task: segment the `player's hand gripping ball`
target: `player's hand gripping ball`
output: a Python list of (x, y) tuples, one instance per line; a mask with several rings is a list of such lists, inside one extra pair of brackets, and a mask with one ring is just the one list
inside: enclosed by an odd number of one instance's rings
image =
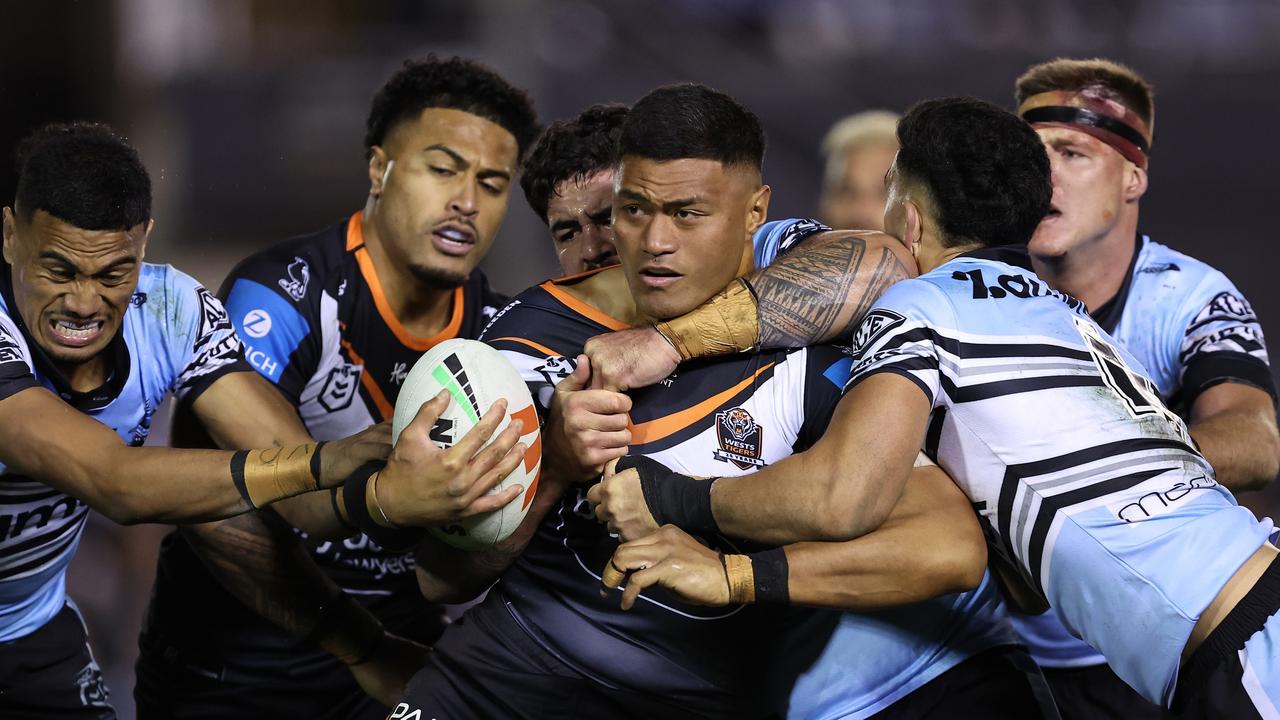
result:
[[(429, 529), (434, 536), (460, 549), (479, 550), (491, 548), (509, 537), (523, 520), (535, 495), (541, 466), (541, 441), (538, 417), (526, 384), (512, 365), (496, 350), (481, 342), (464, 339), (452, 339), (437, 345), (419, 359), (406, 377), (399, 393), (392, 424), (392, 438), (395, 443), (423, 406), (445, 391), (450, 399), (430, 429), (429, 438), (440, 449), (477, 449), (466, 458), (451, 457), (448, 452), (440, 454), (442, 462), (457, 475), (465, 474), (478, 462), (499, 459), (486, 457), (485, 450), (514, 419), (522, 421), (519, 441), (527, 450), (511, 472), (486, 491), (488, 496), (498, 495), (515, 486), (523, 488), (514, 500), (491, 512), (458, 519)], [(488, 424), (481, 425), (481, 420), (500, 400), (505, 402), (506, 412), (489, 437), (481, 438), (483, 446), (467, 433), (480, 424), (482, 433)], [(450, 488), (450, 492), (465, 493), (469, 487)], [(477, 477), (476, 483), (487, 482)]]

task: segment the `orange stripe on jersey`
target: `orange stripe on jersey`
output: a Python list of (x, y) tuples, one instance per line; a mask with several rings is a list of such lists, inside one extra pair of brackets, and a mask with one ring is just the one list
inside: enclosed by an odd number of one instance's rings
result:
[(749, 377), (735, 385), (693, 406), (677, 412), (639, 424), (628, 424), (632, 445), (642, 445), (660, 440), (689, 426), (705, 417), (721, 405), (755, 382), (758, 377), (774, 365), (772, 361), (760, 368)]
[[(394, 408), (382, 390), (373, 379), (370, 373), (362, 369), (361, 376), (361, 383), (372, 398), (381, 416), (381, 420), (391, 419), (394, 413)], [(339, 341), (346, 350), (351, 360), (365, 368), (365, 362), (355, 351), (349, 341), (343, 339)]]
[(491, 339), (487, 342), (494, 343), (502, 341), (512, 342), (525, 345), (534, 349), (550, 357), (563, 356), (563, 354), (533, 341), (522, 338), (512, 336)]
[(629, 329), (631, 326), (589, 305), (556, 286), (556, 281), (549, 281), (542, 284), (541, 288), (571, 310), (613, 331)]
[(362, 235), (362, 211), (358, 211), (348, 220), (347, 235), (347, 251), (353, 251), (362, 274), (374, 300), (377, 309), (384, 322), (401, 344), (413, 350), (425, 351), (444, 340), (456, 337), (462, 323), (464, 303), (462, 286), (455, 288), (452, 299), (452, 313), (449, 322), (439, 333), (424, 339), (412, 334), (399, 320), (391, 309)]
[[(524, 471), (528, 473), (541, 458), (542, 450), (541, 435), (539, 433), (528, 447), (523, 458)], [(538, 427), (538, 418), (534, 406), (531, 405), (512, 415), (512, 419), (518, 419), (522, 421), (525, 430)], [(534, 498), (539, 483), (541, 467), (525, 491), (522, 509), (527, 508)]]

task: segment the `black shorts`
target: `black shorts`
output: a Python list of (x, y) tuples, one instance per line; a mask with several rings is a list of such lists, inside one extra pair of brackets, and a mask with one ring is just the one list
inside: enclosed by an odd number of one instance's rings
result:
[(108, 701), (108, 693), (99, 667), (93, 657), (87, 641), (87, 629), (74, 605), (68, 604), (46, 624), (31, 634), (10, 642), (0, 644), (0, 717), (6, 720), (49, 719), (115, 720), (116, 715)]
[(471, 610), (448, 628), (435, 648), (426, 667), (411, 679), (400, 704), (392, 710), (389, 720), (438, 718), (442, 720), (489, 720), (493, 718), (540, 720), (591, 718), (595, 720), (630, 720), (704, 718), (774, 719), (775, 714), (752, 714), (741, 707), (717, 711), (695, 708), (663, 696), (609, 687), (576, 671), (539, 644), (523, 629), (504, 602), (493, 592), (482, 607)]
[(1063, 720), (1156, 720), (1171, 717), (1166, 709), (1147, 700), (1122, 680), (1106, 665), (1094, 665), (1075, 668), (1041, 668)]
[(257, 669), (228, 664), (196, 655), (165, 643), (153, 633), (141, 638), (134, 693), (138, 720), (224, 720), (234, 718), (304, 718), (319, 720), (382, 720), (390, 710), (363, 693), (346, 667), (330, 655), (321, 653), (282, 655), (278, 667)]
[(963, 661), (873, 716), (874, 720), (963, 720), (968, 718), (988, 720), (1055, 720), (1059, 717), (1040, 671), (1022, 646), (1011, 645), (991, 648)]
[[(1257, 720), (1276, 717), (1276, 697), (1280, 697), (1280, 656), (1280, 617), (1275, 616), (1280, 607), (1280, 558), (1271, 563), (1261, 577), (1181, 667), (1174, 696), (1172, 717), (1192, 719), (1229, 718), (1233, 720)], [(1250, 668), (1246, 681), (1245, 662), (1249, 662)]]

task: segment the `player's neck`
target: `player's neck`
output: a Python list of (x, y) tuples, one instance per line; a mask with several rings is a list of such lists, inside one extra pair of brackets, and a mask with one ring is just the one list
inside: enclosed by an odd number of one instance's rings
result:
[(110, 352), (109, 348), (87, 362), (73, 364), (54, 361), (50, 362), (56, 370), (61, 373), (69, 388), (78, 394), (93, 391), (107, 382), (107, 363), (103, 354)]
[(629, 325), (636, 325), (642, 321), (636, 308), (622, 269), (618, 266), (603, 270), (574, 284), (561, 286), (565, 292), (602, 313)]
[(430, 337), (442, 331), (448, 324), (451, 316), (455, 288), (435, 286), (422, 282), (407, 269), (392, 261), (385, 251), (370, 213), (366, 212), (361, 222), (363, 239), (388, 308), (397, 321), (410, 333), (419, 337)]
[(1125, 282), (1136, 248), (1135, 244), (1137, 217), (1136, 212), (1120, 221), (1102, 238), (1086, 243), (1066, 254), (1052, 258), (1042, 258), (1032, 254), (1032, 263), (1036, 273), (1054, 288), (1080, 300), (1091, 311), (1095, 311), (1116, 296)]

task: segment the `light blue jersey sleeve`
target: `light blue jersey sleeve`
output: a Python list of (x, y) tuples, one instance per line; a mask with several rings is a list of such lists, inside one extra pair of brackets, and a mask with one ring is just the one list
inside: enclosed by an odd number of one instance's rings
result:
[(917, 278), (900, 282), (890, 287), (865, 316), (853, 333), (850, 348), (854, 363), (845, 392), (872, 375), (883, 372), (892, 372), (903, 376), (915, 383), (935, 406), (939, 403), (944, 371), (942, 339), (932, 327), (955, 327), (955, 310), (942, 290), (926, 280)]
[(831, 230), (831, 228), (813, 219), (791, 218), (764, 223), (753, 236), (755, 267), (759, 269), (770, 265), (781, 255), (786, 253), (806, 238)]
[(1228, 278), (1217, 270), (1211, 270), (1201, 280), (1179, 308), (1176, 322), (1171, 322), (1165, 338), (1167, 357), (1177, 357), (1181, 373), (1178, 400), (1189, 405), (1201, 393), (1214, 385), (1224, 382), (1239, 382), (1263, 389), (1274, 397), (1276, 393), (1261, 325), (1250, 303)]
[[(241, 343), (221, 302), (191, 277), (169, 266), (147, 266), (138, 288), (147, 294), (147, 312), (160, 312), (164, 325), (162, 335), (165, 346), (160, 356), (168, 365), (169, 377), (173, 378), (169, 388), (178, 398), (193, 398), (222, 376), (230, 372), (250, 369), (244, 361)], [(145, 349), (140, 349), (138, 357), (149, 357)]]

